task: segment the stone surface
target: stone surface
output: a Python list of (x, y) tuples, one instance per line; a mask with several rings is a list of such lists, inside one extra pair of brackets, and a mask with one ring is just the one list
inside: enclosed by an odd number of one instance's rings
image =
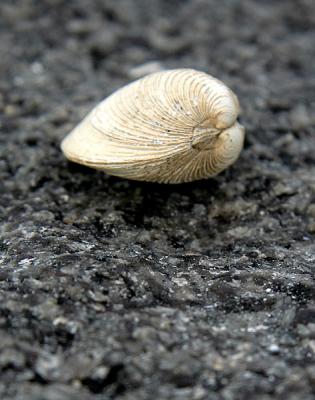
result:
[[(311, 400), (315, 398), (315, 220), (315, 111), (314, 44), (315, 8), (313, 0), (272, 1), (142, 0), (74, 1), (52, 0), (2, 0), (0, 6), (0, 187), (0, 399), (5, 400), (153, 399), (224, 400), (262, 399)], [(67, 162), (59, 150), (60, 139), (99, 101), (148, 67), (159, 68), (192, 67), (203, 70), (220, 78), (238, 94), (243, 111), (242, 122), (247, 128), (246, 145), (239, 162), (215, 179), (178, 186), (166, 186), (125, 181)]]

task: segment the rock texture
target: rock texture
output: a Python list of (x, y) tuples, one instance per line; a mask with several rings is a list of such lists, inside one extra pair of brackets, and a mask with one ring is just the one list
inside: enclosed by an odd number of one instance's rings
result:
[[(192, 0), (181, 1), (151, 0), (66, 1), (58, 0), (2, 0), (0, 6), (0, 118), (1, 124), (0, 187), (0, 252), (0, 399), (5, 400), (172, 399), (189, 400), (298, 399), (313, 400), (315, 396), (315, 111), (314, 44), (315, 8), (313, 0), (270, 1)], [(243, 110), (242, 122), (247, 128), (246, 147), (235, 166), (214, 179), (178, 186), (166, 186), (125, 181), (67, 162), (59, 149), (60, 140), (101, 99), (132, 79), (155, 69), (191, 67), (203, 70), (221, 79), (238, 94)]]

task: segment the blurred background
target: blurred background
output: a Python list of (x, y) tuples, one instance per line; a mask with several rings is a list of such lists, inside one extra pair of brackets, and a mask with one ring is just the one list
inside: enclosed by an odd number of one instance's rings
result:
[[(40, 121), (62, 118), (71, 124), (79, 119), (91, 106), (123, 84), (149, 72), (165, 68), (190, 67), (203, 70), (223, 80), (237, 92), (240, 97), (245, 117), (250, 114), (247, 124), (250, 133), (249, 140), (259, 134), (260, 141), (268, 143), (271, 138), (267, 131), (271, 128), (273, 113), (280, 112), (283, 125), (275, 129), (289, 130), (288, 119), (293, 120), (296, 129), (315, 113), (308, 109), (314, 101), (314, 22), (314, 5), (312, 0), (281, 1), (223, 0), (219, 2), (208, 0), (159, 0), (79, 1), (46, 0), (38, 2), (30, 0), (3, 1), (1, 3), (1, 85), (2, 101), (6, 106), (3, 118), (21, 112), (37, 113)], [(62, 125), (62, 131), (55, 132), (57, 140), (67, 128)], [(307, 88), (300, 86), (307, 81)], [(288, 107), (291, 98), (294, 104)]]

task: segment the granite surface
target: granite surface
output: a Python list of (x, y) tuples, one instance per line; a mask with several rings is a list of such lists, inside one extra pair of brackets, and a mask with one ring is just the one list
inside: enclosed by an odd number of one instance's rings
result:
[[(0, 0), (0, 400), (83, 400), (87, 399), (152, 400), (259, 400), (315, 400), (315, 75), (315, 4), (313, 0), (266, 1), (206, 0), (92, 0)], [(216, 178), (184, 185), (163, 185), (132, 182), (112, 177), (66, 161), (59, 148), (61, 140), (97, 102), (124, 84), (150, 71), (176, 67), (191, 67), (203, 70), (221, 79), (238, 94), (242, 108), (241, 120), (247, 131), (245, 148), (236, 164)]]

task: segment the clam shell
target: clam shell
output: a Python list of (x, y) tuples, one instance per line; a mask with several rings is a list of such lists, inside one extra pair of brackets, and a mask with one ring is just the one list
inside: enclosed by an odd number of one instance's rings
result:
[(94, 168), (102, 170), (109, 174), (129, 179), (169, 183), (187, 182), (214, 176), (232, 164), (238, 157), (243, 146), (244, 136), (244, 129), (237, 121), (239, 110), (239, 103), (234, 93), (220, 81), (205, 73), (190, 69), (179, 69), (153, 73), (126, 86), (115, 92), (96, 106), (72, 132), (62, 141), (61, 148), (66, 157), (72, 161)]

